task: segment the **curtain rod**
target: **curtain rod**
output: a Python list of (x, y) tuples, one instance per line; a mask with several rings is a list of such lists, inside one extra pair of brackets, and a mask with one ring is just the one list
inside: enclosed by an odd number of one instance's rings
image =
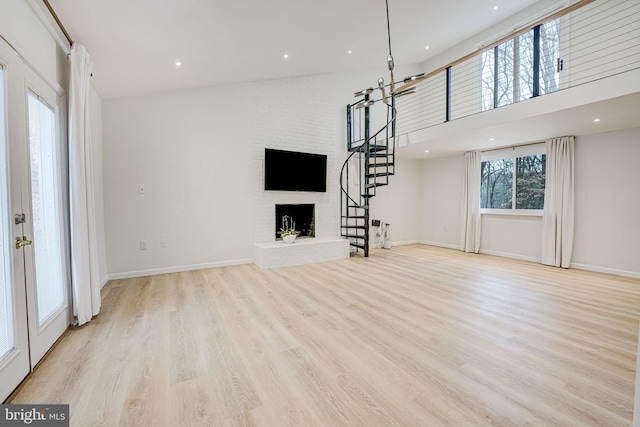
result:
[(481, 154), (482, 153), (501, 150), (514, 149), (522, 147), (532, 146), (547, 143), (544, 141), (540, 141), (538, 142), (528, 143), (517, 145), (508, 146), (491, 149), (485, 150), (481, 150)]
[(73, 39), (71, 38), (66, 29), (50, 4), (48, 0), (43, 0), (43, 2), (54, 19), (67, 40), (69, 41), (70, 47), (72, 47), (74, 43)]

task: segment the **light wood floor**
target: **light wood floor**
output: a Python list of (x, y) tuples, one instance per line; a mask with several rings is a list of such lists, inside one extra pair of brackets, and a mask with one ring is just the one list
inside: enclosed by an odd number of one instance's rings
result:
[(70, 403), (72, 426), (246, 426), (441, 426), (629, 426), (632, 422), (640, 295), (640, 281), (575, 270), (564, 270), (528, 263), (419, 245), (374, 251), (369, 259), (360, 258), (263, 271), (248, 265), (114, 281), (103, 288), (103, 311), (93, 322), (68, 334), (14, 399), (13, 403)]

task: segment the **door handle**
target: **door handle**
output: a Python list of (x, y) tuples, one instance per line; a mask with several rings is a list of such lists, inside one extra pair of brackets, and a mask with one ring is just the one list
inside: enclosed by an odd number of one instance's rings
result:
[(32, 245), (33, 242), (31, 240), (27, 240), (26, 236), (21, 237), (23, 238), (17, 237), (16, 238), (16, 249), (19, 249), (24, 246), (31, 245)]

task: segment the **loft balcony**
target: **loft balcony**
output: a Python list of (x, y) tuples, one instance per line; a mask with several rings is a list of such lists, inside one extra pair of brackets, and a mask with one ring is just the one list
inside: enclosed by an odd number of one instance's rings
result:
[(398, 98), (397, 139), (400, 157), (425, 158), (425, 149), (429, 150), (429, 157), (446, 155), (476, 149), (484, 149), (537, 141), (563, 135), (579, 135), (640, 126), (640, 2), (620, 0), (583, 0), (570, 7), (555, 11), (531, 24), (526, 25), (507, 36), (486, 45), (460, 59), (398, 86), (396, 91), (414, 86), (415, 94)]

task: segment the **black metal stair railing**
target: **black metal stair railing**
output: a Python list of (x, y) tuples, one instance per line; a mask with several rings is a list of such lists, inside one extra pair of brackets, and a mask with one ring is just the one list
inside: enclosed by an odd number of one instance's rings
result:
[[(369, 254), (370, 199), (376, 195), (376, 188), (389, 184), (389, 177), (395, 173), (395, 125), (396, 117), (395, 100), (392, 96), (392, 102), (387, 105), (387, 123), (371, 137), (366, 127), (364, 131), (365, 137), (361, 139), (359, 145), (353, 146), (351, 127), (348, 133), (348, 148), (351, 152), (343, 164), (340, 176), (341, 192), (341, 235), (349, 240), (351, 246), (357, 251), (362, 249), (366, 258)], [(349, 126), (351, 126), (351, 114), (360, 103), (349, 105), (347, 109)], [(368, 127), (368, 107), (363, 107), (366, 109), (364, 126)]]

